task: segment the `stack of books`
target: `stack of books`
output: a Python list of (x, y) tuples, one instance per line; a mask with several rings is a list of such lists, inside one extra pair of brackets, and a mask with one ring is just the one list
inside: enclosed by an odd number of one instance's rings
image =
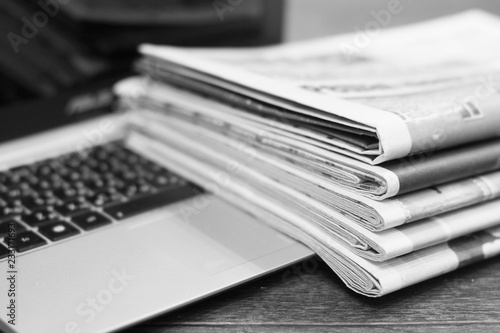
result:
[[(377, 32), (365, 32), (363, 44), (359, 35), (345, 35), (272, 47), (247, 49), (196, 49), (143, 45), (140, 49), (143, 56), (136, 66), (145, 75), (122, 82), (115, 88), (127, 108), (141, 111), (133, 122), (129, 143), (146, 154), (312, 248), (354, 290), (366, 296), (380, 296), (500, 253), (500, 48), (500, 19), (484, 12), (472, 11), (427, 22)], [(209, 202), (201, 202), (194, 207), (180, 206), (186, 219), (201, 212)]]

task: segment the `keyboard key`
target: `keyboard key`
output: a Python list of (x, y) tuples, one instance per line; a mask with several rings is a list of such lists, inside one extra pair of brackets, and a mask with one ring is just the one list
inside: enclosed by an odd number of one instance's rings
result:
[(49, 206), (52, 206), (58, 203), (58, 200), (54, 197), (46, 196), (48, 197), (39, 197), (27, 196), (29, 197), (25, 197), (20, 200), (23, 206), (27, 208), (32, 211), (35, 210)]
[(39, 232), (52, 241), (57, 241), (76, 235), (80, 233), (75, 227), (65, 222), (61, 221), (59, 222), (51, 223), (41, 227), (38, 230)]
[(31, 188), (31, 186), (35, 186), (39, 184), (40, 180), (37, 176), (30, 174), (31, 175), (24, 176), (24, 180)]
[(85, 165), (89, 167), (90, 169), (95, 170), (95, 168), (97, 168), (99, 164), (99, 161), (91, 157), (89, 157), (85, 159)]
[(109, 159), (109, 152), (106, 150), (100, 147), (99, 147), (92, 152), (92, 157), (96, 158), (97, 160), (106, 161)]
[(15, 232), (17, 233), (25, 230), (26, 228), (18, 222), (14, 220), (6, 220), (8, 221), (1, 222), (0, 225), (0, 238), (5, 237), (8, 235), (10, 226), (13, 223), (15, 226)]
[(179, 187), (173, 188), (159, 192), (138, 197), (129, 201), (108, 206), (103, 209), (109, 215), (118, 220), (121, 220), (138, 214), (152, 209), (157, 208), (182, 200), (192, 197), (201, 192), (201, 189), (197, 191), (191, 186), (186, 185)]
[(102, 190), (106, 188), (106, 184), (104, 180), (100, 178), (97, 178), (86, 181), (85, 183), (84, 183), (86, 187), (94, 191), (97, 191)]
[(40, 191), (45, 191), (54, 189), (54, 188), (49, 180), (43, 179), (39, 179), (37, 183), (33, 185), (32, 185), (35, 190)]
[(124, 147), (117, 147), (114, 151), (113, 149), (112, 156), (115, 158), (119, 160), (120, 160), (123, 164), (126, 159), (128, 155), (128, 151), (127, 153), (123, 148)]
[(126, 184), (125, 183), (125, 182), (116, 177), (112, 176), (109, 177), (105, 179), (106, 187), (108, 188), (112, 188), (118, 190), (120, 190), (124, 188)]
[(80, 199), (77, 199), (66, 201), (62, 204), (57, 206), (55, 206), (55, 210), (64, 216), (70, 216), (78, 214), (88, 210), (90, 206), (89, 205), (88, 203), (83, 200), (84, 199), (78, 198)]
[(44, 245), (48, 243), (42, 238), (38, 235), (33, 232), (29, 231), (26, 231), (21, 233), (17, 234), (15, 247), (17, 252), (24, 252)]
[(36, 175), (41, 178), (45, 178), (52, 174), (53, 172), (52, 168), (48, 165), (47, 161), (44, 161), (40, 163), (35, 167), (35, 175)]
[(119, 172), (118, 171), (118, 176), (122, 179), (126, 181), (133, 181), (138, 179), (139, 177), (139, 175), (134, 170), (130, 169), (126, 169)]
[(83, 181), (87, 181), (100, 178), (100, 175), (98, 174), (87, 166), (86, 165), (82, 165), (79, 170), (80, 172), (82, 182)]
[(115, 202), (122, 201), (122, 196), (119, 194), (114, 190), (103, 190), (105, 191), (100, 191), (96, 193), (92, 196), (88, 198), (88, 201), (93, 205), (99, 207), (101, 207)]
[(50, 208), (46, 208), (40, 209), (35, 211), (30, 214), (22, 215), (21, 220), (27, 223), (31, 226), (39, 226), (39, 225), (51, 222), (58, 220), (58, 216), (51, 206)]
[(137, 182), (133, 182), (127, 183), (121, 191), (124, 195), (130, 198), (148, 193), (149, 193), (153, 192), (154, 188), (150, 185), (147, 183), (143, 181), (139, 181)]
[(21, 175), (15, 173), (9, 172), (7, 172), (7, 177), (4, 183), (5, 185), (10, 186), (17, 186), (22, 182), (23, 178)]
[(5, 196), (7, 200), (15, 200), (28, 195), (32, 194), (34, 192), (25, 184), (21, 184), (18, 186), (10, 186), (8, 190), (4, 195)]
[(25, 209), (23, 207), (15, 205), (10, 205), (0, 208), (0, 219), (11, 217), (18, 216), (24, 213), (25, 211)]
[(97, 212), (89, 212), (81, 214), (72, 217), (71, 220), (84, 230), (90, 230), (110, 224), (111, 220), (101, 214)]
[(82, 179), (82, 175), (77, 171), (70, 171), (64, 178), (68, 183), (73, 184), (73, 183)]
[(139, 178), (143, 179), (147, 181), (152, 181), (157, 176), (156, 174), (141, 166), (138, 166), (133, 169), (138, 173)]
[(66, 184), (64, 180), (60, 175), (56, 174), (53, 174), (49, 176), (51, 177), (46, 178), (50, 185), (50, 189), (55, 190), (55, 189), (59, 189), (65, 186)]
[(9, 189), (5, 184), (0, 182), (0, 194), (1, 196), (5, 196)]
[(151, 181), (152, 185), (158, 188), (164, 188), (171, 187), (171, 186), (185, 183), (184, 181), (177, 176), (173, 175), (158, 175)]
[(63, 161), (65, 165), (73, 169), (77, 169), (78, 168), (82, 165), (83, 159), (82, 157), (77, 154), (79, 153), (75, 153), (68, 155), (64, 156), (64, 157)]
[(51, 165), (51, 169), (53, 170), (52, 175), (54, 175), (54, 174), (64, 179), (67, 179), (73, 171), (72, 169), (68, 168), (61, 162), (56, 160), (57, 161), (52, 162)]
[(112, 170), (112, 168), (109, 163), (102, 161), (101, 160), (95, 168), (94, 168), (98, 173), (102, 174), (108, 172)]
[(9, 252), (8, 248), (4, 246), (1, 243), (0, 246), (0, 259), (3, 259), (8, 257), (9, 253)]
[(139, 156), (129, 151), (128, 150), (129, 154), (127, 157), (126, 162), (130, 165), (134, 165), (141, 162), (142, 160), (143, 159)]
[(122, 170), (126, 165), (123, 161), (113, 156), (114, 157), (110, 157), (107, 162), (109, 163), (112, 172), (116, 172)]
[(0, 172), (0, 183), (6, 183), (8, 178), (8, 176), (6, 172)]
[(76, 199), (79, 195), (80, 190), (78, 188), (74, 187), (64, 187), (55, 191), (54, 190), (54, 194), (59, 198), (64, 201), (68, 200), (72, 200)]

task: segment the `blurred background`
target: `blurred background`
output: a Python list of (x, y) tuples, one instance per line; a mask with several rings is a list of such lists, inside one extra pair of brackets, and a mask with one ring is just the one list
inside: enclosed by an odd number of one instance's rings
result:
[(391, 2), (399, 3), (402, 9), (400, 13), (392, 16), (388, 28), (451, 14), (474, 8), (485, 10), (494, 14), (500, 16), (500, 1), (481, 0), (355, 0), (286, 0), (286, 10), (284, 36), (287, 41), (299, 40), (338, 33), (355, 33), (357, 28), (363, 30), (367, 22), (374, 20), (371, 11), (378, 12), (382, 10), (386, 10)]
[(76, 113), (87, 108), (108, 108), (113, 100), (109, 87), (119, 79), (132, 74), (137, 45), (143, 42), (189, 46), (242, 46), (265, 45), (339, 33), (352, 33), (363, 29), (366, 23), (374, 20), (373, 14), (387, 9), (391, 2), (399, 3), (402, 10), (391, 18), (389, 27), (445, 15), (473, 8), (480, 8), (500, 15), (500, 2), (487, 0), (286, 0), (64, 0), (1, 0), (0, 8), (0, 108), (54, 108)]

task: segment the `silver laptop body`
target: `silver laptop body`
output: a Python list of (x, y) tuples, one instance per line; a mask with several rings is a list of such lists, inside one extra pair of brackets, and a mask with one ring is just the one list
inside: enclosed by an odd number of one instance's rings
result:
[[(36, 233), (46, 244), (37, 247), (0, 260), (0, 289), (1, 309), (0, 330), (6, 332), (33, 333), (63, 333), (106, 332), (113, 331), (168, 311), (172, 310), (309, 257), (313, 254), (309, 249), (277, 232), (213, 195), (194, 196), (123, 219), (117, 220), (102, 212), (112, 222), (98, 228), (87, 230), (72, 222), (72, 218), (65, 218), (65, 223), (78, 231), (77, 235), (54, 241), (40, 233), (40, 227), (23, 222), (22, 217), (14, 217), (24, 230)], [(15, 167), (58, 156), (69, 151), (122, 139), (125, 135), (126, 118), (120, 115), (110, 115), (9, 142), (0, 145), (0, 172)], [(182, 212), (185, 207), (199, 207), (199, 214), (191, 214), (188, 219)], [(200, 205), (200, 200), (208, 200), (209, 204)], [(0, 239), (0, 244), (6, 247), (5, 239)], [(59, 227), (50, 232), (57, 232), (63, 229)]]

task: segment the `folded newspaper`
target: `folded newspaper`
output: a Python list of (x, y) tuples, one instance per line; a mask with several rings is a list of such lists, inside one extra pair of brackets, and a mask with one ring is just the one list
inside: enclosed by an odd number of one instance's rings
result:
[[(289, 187), (288, 183), (284, 184), (274, 181), (265, 173), (258, 172), (253, 156), (243, 145), (233, 151), (229, 151), (222, 145), (208, 136), (199, 136), (201, 129), (193, 124), (179, 122), (172, 118), (160, 119), (156, 117), (149, 119), (148, 113), (145, 109), (138, 118), (133, 121), (136, 132), (145, 133), (157, 141), (178, 149), (194, 157), (199, 161), (223, 170), (229, 163), (238, 169), (237, 173), (229, 176), (237, 177), (250, 185), (253, 190), (269, 193), (282, 206), (297, 214), (309, 219), (322, 228), (324, 233), (329, 235), (360, 256), (373, 260), (382, 261), (393, 258), (492, 226), (500, 225), (500, 215), (498, 211), (500, 204), (500, 199), (489, 201), (479, 205), (450, 212), (418, 221), (414, 223), (376, 233), (369, 231), (355, 223), (337, 210), (331, 208), (312, 198)], [(199, 142), (205, 143), (200, 146)]]
[[(303, 242), (319, 254), (351, 289), (368, 296), (380, 296), (468, 264), (500, 254), (500, 83), (494, 80), (500, 73), (500, 52), (494, 45), (500, 38), (500, 19), (482, 12), (472, 11), (445, 18), (383, 32), (364, 52), (348, 53), (346, 47), (352, 35), (260, 49), (220, 50), (186, 49), (145, 45), (140, 48), (143, 55), (137, 66), (146, 76), (125, 80), (116, 86), (116, 91), (134, 115), (128, 144), (290, 236)], [(200, 211), (180, 203), (181, 214), (187, 219)]]
[[(301, 145), (301, 136), (291, 137), (285, 132), (279, 130), (282, 125), (278, 122), (272, 125), (263, 127), (258, 124), (246, 122), (245, 117), (233, 116), (235, 112), (242, 113), (238, 108), (167, 85), (149, 84), (143, 80), (131, 80), (130, 87), (123, 87), (130, 101), (163, 113), (168, 112), (170, 116), (186, 120), (215, 132), (224, 133), (225, 136), (253, 144), (258, 149), (295, 167), (315, 176), (319, 179), (317, 186), (323, 186), (328, 182), (375, 200), (379, 200), (459, 179), (500, 169), (500, 139), (488, 140), (434, 152), (429, 152), (424, 156), (411, 156), (374, 166), (331, 151), (327, 148), (314, 145)], [(500, 120), (495, 123), (498, 132)]]
[[(366, 296), (379, 297), (411, 285), (454, 270), (460, 267), (495, 256), (500, 254), (500, 227), (495, 227), (443, 243), (383, 262), (374, 262), (364, 259), (347, 249), (334, 238), (327, 236), (318, 226), (276, 202), (272, 195), (265, 194), (248, 187), (248, 183), (241, 183), (238, 177), (221, 179), (221, 175), (227, 174), (227, 168), (219, 169), (190, 156), (190, 154), (143, 134), (135, 133), (129, 139), (128, 144), (152, 159), (168, 167), (239, 207), (286, 234), (302, 242), (318, 253), (345, 283), (351, 289)], [(194, 208), (180, 205), (180, 212), (188, 221), (191, 214), (201, 213)]]
[[(371, 231), (380, 231), (398, 226), (457, 209), (473, 205), (500, 197), (500, 171), (492, 172), (420, 190), (381, 201), (376, 201), (346, 190), (334, 182), (326, 181), (314, 174), (310, 174), (299, 168), (289, 165), (282, 160), (274, 158), (272, 154), (267, 154), (259, 150), (255, 146), (251, 146), (252, 152), (251, 156), (253, 168), (268, 175), (280, 183), (287, 184), (291, 187), (319, 200), (324, 204), (338, 210), (355, 223)], [(217, 135), (219, 132), (208, 131), (197, 122), (193, 122), (197, 125), (193, 130), (192, 136), (205, 134), (204, 140), (216, 140), (219, 145), (235, 158), (242, 158), (237, 154), (248, 154), (240, 147), (250, 146), (249, 141), (240, 141), (234, 140), (227, 136)], [(181, 110), (178, 105), (158, 110), (144, 110), (144, 115), (150, 122), (160, 124), (173, 125), (181, 121), (167, 110), (172, 109)], [(136, 89), (136, 101), (123, 97), (128, 103), (136, 108), (143, 109), (145, 105), (141, 105), (143, 100)], [(127, 96), (133, 87), (121, 85), (123, 95)], [(137, 80), (130, 80), (129, 84), (138, 85)], [(166, 118), (167, 113), (170, 117)]]
[(500, 19), (492, 15), (478, 11), (471, 11), (423, 23), (385, 30), (364, 49), (354, 54), (346, 52), (346, 47), (356, 38), (353, 34), (258, 49), (187, 49), (162, 46), (144, 45), (139, 49), (145, 57), (139, 66), (156, 79), (220, 99), (240, 107), (240, 114), (227, 114), (249, 122), (257, 122), (263, 126), (281, 125), (276, 131), (284, 132), (305, 146), (324, 147), (370, 164), (376, 164), (423, 152), (427, 152), (499, 136), (500, 108), (499, 78), (500, 74)]

